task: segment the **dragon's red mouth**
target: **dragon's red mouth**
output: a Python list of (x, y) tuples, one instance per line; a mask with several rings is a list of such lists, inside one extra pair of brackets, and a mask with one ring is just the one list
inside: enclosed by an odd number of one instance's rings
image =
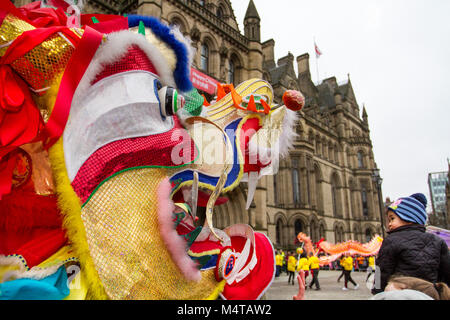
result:
[[(199, 189), (198, 192), (198, 201), (197, 206), (200, 207), (206, 207), (209, 199), (210, 197), (211, 191), (207, 190), (204, 191)], [(181, 190), (180, 190), (175, 193), (175, 194), (172, 199), (174, 203), (188, 203), (188, 200), (184, 198), (183, 194)], [(221, 205), (226, 203), (229, 199), (226, 197), (219, 197), (215, 203), (215, 206)]]

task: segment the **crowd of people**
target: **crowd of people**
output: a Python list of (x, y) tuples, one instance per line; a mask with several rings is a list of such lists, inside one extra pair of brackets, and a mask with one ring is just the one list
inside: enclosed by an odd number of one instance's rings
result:
[(320, 266), (318, 256), (315, 256), (311, 251), (308, 255), (299, 247), (296, 252), (292, 251), (285, 251), (281, 249), (276, 251), (276, 277), (279, 277), (284, 271), (288, 276), (288, 284), (295, 285), (296, 274), (303, 270), (306, 282), (311, 274), (311, 279), (307, 287), (310, 289), (320, 290), (319, 273), (320, 270), (343, 270), (336, 282), (340, 282), (341, 278), (344, 277), (344, 285), (343, 290), (348, 290), (348, 281), (354, 285), (354, 289), (358, 289), (359, 285), (351, 278), (351, 271), (357, 271), (368, 272), (366, 282), (370, 280), (370, 278), (375, 272), (375, 256), (363, 257), (358, 255), (352, 256), (348, 254), (343, 255), (340, 260), (331, 263), (324, 266)]
[[(354, 281), (351, 275), (352, 271), (360, 271), (367, 272), (366, 283), (373, 281), (371, 292), (373, 296), (370, 300), (450, 300), (450, 257), (449, 248), (444, 240), (433, 234), (426, 232), (425, 226), (427, 219), (426, 207), (427, 203), (426, 197), (419, 192), (408, 197), (401, 198), (389, 205), (386, 212), (387, 218), (388, 236), (384, 239), (377, 256), (362, 257), (345, 252), (340, 259), (328, 265), (319, 266), (319, 259), (310, 253), (308, 259), (302, 249), (297, 250), (297, 255), (291, 251), (286, 253), (282, 250), (277, 250), (276, 256), (277, 270), (277, 278), (284, 271), (289, 274), (288, 283), (293, 284), (296, 277), (299, 284), (299, 294), (294, 296), (294, 300), (302, 300), (304, 296), (304, 291), (316, 286), (315, 290), (320, 290), (318, 274), (320, 269), (337, 270), (343, 270), (337, 279), (338, 283), (344, 276), (344, 285), (341, 290), (348, 291), (350, 282), (354, 290), (358, 289), (359, 285)], [(308, 284), (308, 277), (311, 273), (312, 277)]]

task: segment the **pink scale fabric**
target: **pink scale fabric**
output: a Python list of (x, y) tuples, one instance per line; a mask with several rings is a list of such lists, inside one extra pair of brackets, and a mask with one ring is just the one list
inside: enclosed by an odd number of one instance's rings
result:
[(156, 75), (158, 75), (155, 68), (153, 64), (145, 53), (138, 47), (134, 45), (128, 48), (127, 54), (123, 56), (120, 60), (113, 63), (105, 66), (102, 71), (96, 77), (92, 84), (97, 82), (112, 75), (124, 72), (136, 70), (141, 70), (148, 71)]
[[(174, 128), (165, 133), (143, 137), (124, 139), (110, 143), (102, 147), (92, 154), (85, 163), (81, 167), (72, 183), (72, 187), (83, 203), (87, 201), (91, 194), (101, 182), (115, 174), (126, 169), (138, 167), (155, 166), (174, 167), (192, 162), (197, 156), (197, 150), (192, 139), (186, 133), (185, 129), (182, 127), (178, 118), (174, 116)], [(178, 151), (176, 162), (172, 159), (172, 150), (176, 145)], [(179, 140), (171, 138), (181, 134), (173, 132), (180, 130), (185, 133)], [(179, 163), (181, 158), (183, 162)]]

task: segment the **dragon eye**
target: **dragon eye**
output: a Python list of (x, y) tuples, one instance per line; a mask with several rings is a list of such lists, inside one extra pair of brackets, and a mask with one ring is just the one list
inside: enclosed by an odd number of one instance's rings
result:
[(162, 116), (166, 117), (175, 115), (177, 111), (184, 107), (185, 101), (184, 97), (178, 94), (177, 90), (171, 87), (166, 86), (158, 89), (158, 95), (160, 100), (161, 110)]

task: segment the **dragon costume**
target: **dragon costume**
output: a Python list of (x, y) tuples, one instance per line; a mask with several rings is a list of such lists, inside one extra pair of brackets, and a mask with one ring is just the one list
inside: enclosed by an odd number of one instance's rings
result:
[[(248, 207), (251, 203), (258, 179), (274, 172), (279, 157), (287, 154), (295, 135), (294, 125), (304, 100), (300, 92), (288, 91), (284, 96), (284, 104), (275, 105), (271, 84), (259, 79), (250, 79), (238, 85), (219, 84), (215, 100), (209, 102), (192, 86), (190, 75), (193, 53), (189, 41), (176, 29), (153, 17), (135, 16), (65, 14), (70, 11), (79, 13), (79, 9), (67, 1), (63, 7), (39, 2), (17, 8), (8, 1), (1, 1), (0, 9), (0, 299), (218, 299), (259, 299), (271, 284), (275, 271), (274, 250), (268, 237), (243, 224), (233, 225), (221, 230), (214, 228), (212, 218), (214, 206), (223, 203), (222, 195), (236, 188), (240, 182), (248, 182)], [(205, 224), (199, 225), (197, 212), (200, 207), (206, 207)]]

